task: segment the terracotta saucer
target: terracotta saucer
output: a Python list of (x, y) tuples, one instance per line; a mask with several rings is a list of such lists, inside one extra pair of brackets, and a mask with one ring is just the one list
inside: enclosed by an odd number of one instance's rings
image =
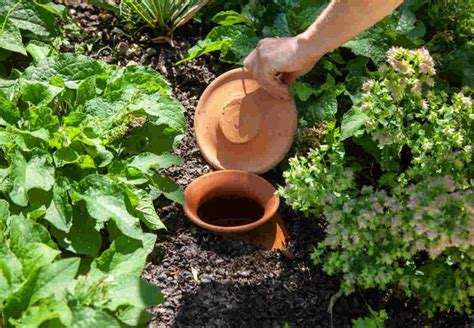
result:
[(291, 147), (297, 127), (297, 113), (294, 100), (284, 101), (273, 97), (263, 89), (259, 85), (251, 76), (249, 72), (242, 68), (238, 68), (225, 73), (212, 82), (206, 89), (200, 99), (197, 107), (194, 121), (197, 143), (205, 159), (216, 169), (233, 169), (246, 171), (259, 174), (270, 170), (282, 160)]

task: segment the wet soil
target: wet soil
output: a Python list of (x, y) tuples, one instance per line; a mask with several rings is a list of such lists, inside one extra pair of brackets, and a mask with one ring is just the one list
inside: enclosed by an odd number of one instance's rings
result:
[[(167, 232), (160, 232), (156, 247), (149, 259), (142, 277), (161, 287), (166, 301), (150, 310), (156, 317), (148, 326), (153, 327), (281, 327), (287, 322), (293, 327), (331, 327), (331, 320), (334, 327), (351, 327), (351, 319), (368, 315), (368, 304), (375, 310), (384, 308), (389, 313), (386, 327), (422, 327), (429, 324), (435, 327), (469, 327), (469, 318), (449, 313), (440, 315), (430, 321), (419, 313), (416, 300), (404, 298), (391, 292), (363, 291), (339, 298), (334, 305), (332, 317), (327, 311), (331, 297), (339, 291), (339, 279), (325, 274), (311, 262), (311, 252), (316, 243), (323, 238), (324, 228), (318, 225), (318, 219), (305, 217), (282, 204), (281, 213), (289, 231), (288, 249), (283, 252), (262, 250), (248, 243), (225, 239), (198, 228), (186, 219), (180, 206), (165, 203), (157, 205), (157, 211), (168, 228)], [(114, 16), (72, 0), (69, 6), (71, 13), (80, 23), (80, 32), (68, 31), (70, 43), (62, 45), (65, 51), (81, 50), (88, 55), (121, 65), (136, 63), (147, 65), (157, 70), (171, 83), (175, 95), (187, 109), (186, 118), (188, 129), (183, 141), (177, 152), (185, 159), (184, 165), (170, 169), (166, 172), (184, 187), (196, 178), (212, 170), (201, 156), (194, 140), (193, 115), (199, 96), (208, 84), (218, 75), (231, 68), (218, 62), (211, 54), (175, 67), (175, 62), (181, 59), (186, 50), (206, 35), (210, 28), (194, 22), (176, 31), (174, 38), (175, 47), (166, 44), (156, 45), (151, 42), (151, 32), (144, 30), (135, 37), (122, 29), (123, 25)], [(282, 184), (281, 174), (275, 171), (264, 176), (275, 185)]]

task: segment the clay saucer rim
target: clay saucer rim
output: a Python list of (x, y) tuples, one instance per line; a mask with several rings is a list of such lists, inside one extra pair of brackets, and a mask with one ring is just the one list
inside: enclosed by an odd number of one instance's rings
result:
[[(210, 224), (200, 219), (197, 215), (198, 214), (191, 211), (186, 201), (183, 207), (185, 213), (188, 218), (200, 227), (213, 232), (222, 233), (243, 233), (257, 228), (272, 219), (279, 209), (280, 203), (280, 199), (277, 195), (273, 194), (275, 201), (269, 210), (259, 219), (249, 224), (231, 227), (227, 227)], [(276, 191), (276, 190), (272, 184), (263, 178), (255, 174), (246, 171), (238, 170), (222, 170), (208, 173), (199, 177), (191, 182), (186, 188), (184, 192), (186, 200), (186, 193), (188, 189), (200, 184), (204, 180), (211, 179), (218, 175), (251, 175), (262, 183), (270, 186)]]
[[(241, 74), (243, 78), (253, 79), (251, 73), (243, 67), (232, 69), (220, 75), (210, 83), (202, 94), (198, 102), (194, 115), (194, 121), (193, 123), (194, 131), (197, 131), (198, 120), (196, 120), (197, 115), (205, 105), (204, 99), (208, 99), (210, 95), (214, 90), (214, 86), (229, 78), (231, 76), (237, 74)], [(283, 160), (290, 150), (293, 144), (297, 128), (298, 122), (296, 106), (293, 96), (291, 96), (291, 101), (293, 105), (295, 116), (293, 129), (291, 136), (283, 147), (281, 147), (282, 150), (279, 156), (268, 162), (268, 164), (261, 167), (257, 170), (251, 170), (243, 171), (258, 174), (262, 174), (268, 172), (276, 166)], [(202, 150), (207, 148), (204, 143), (204, 142), (196, 133), (196, 142), (201, 154), (208, 164), (209, 163), (214, 169), (221, 170), (233, 170), (231, 169), (227, 169), (214, 158)]]

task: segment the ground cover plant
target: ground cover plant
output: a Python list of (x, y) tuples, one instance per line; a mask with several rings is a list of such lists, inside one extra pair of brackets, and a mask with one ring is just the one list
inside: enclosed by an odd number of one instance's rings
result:
[(55, 18), (61, 19), (66, 17), (65, 7), (46, 0), (33, 1), (19, 0), (21, 1), (9, 0), (2, 0), (0, 3), (0, 61), (4, 60), (13, 52), (26, 56), (25, 41), (31, 39), (42, 40), (46, 40), (57, 37), (61, 35), (61, 29)]
[[(364, 83), (361, 103), (345, 114), (339, 128), (334, 122), (326, 124), (319, 145), (305, 155), (290, 159), (290, 168), (284, 175), (288, 186), (279, 191), (294, 208), (315, 216), (325, 215), (327, 236), (317, 247), (313, 255), (314, 262), (321, 265), (328, 274), (343, 273), (341, 289), (348, 294), (358, 286), (365, 288), (377, 287), (383, 289), (395, 285), (408, 295), (420, 298), (420, 307), (430, 315), (439, 310), (471, 311), (471, 301), (474, 294), (473, 284), (474, 224), (472, 181), (474, 167), (472, 163), (473, 107), (469, 89), (451, 94), (434, 91), (434, 63), (426, 49), (411, 50), (393, 48), (388, 51), (388, 64), (381, 67), (377, 78)], [(370, 156), (369, 161), (351, 153), (348, 141), (361, 146)], [(365, 176), (374, 163), (379, 166), (379, 176)]]
[(160, 302), (162, 297), (157, 287), (147, 283), (140, 277), (147, 256), (153, 249), (156, 236), (145, 231), (165, 228), (154, 210), (153, 200), (163, 196), (177, 202), (183, 202), (182, 191), (174, 181), (157, 173), (154, 169), (165, 168), (181, 163), (181, 159), (171, 153), (184, 131), (183, 106), (171, 96), (167, 82), (156, 72), (141, 66), (116, 67), (79, 55), (58, 53), (43, 44), (31, 43), (26, 48), (35, 60), (24, 72), (13, 72), (11, 78), (0, 80), (1, 118), (0, 122), (1, 166), (0, 172), (2, 203), (1, 229), (2, 233), (0, 284), (0, 306), (3, 326), (31, 326), (60, 323), (66, 326), (98, 326), (142, 325), (151, 317), (144, 309)]

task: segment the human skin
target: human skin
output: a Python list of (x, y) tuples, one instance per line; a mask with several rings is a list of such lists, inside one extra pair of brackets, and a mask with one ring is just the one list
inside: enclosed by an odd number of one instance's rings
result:
[(297, 78), (309, 72), (323, 55), (335, 49), (372, 26), (396, 9), (404, 1), (400, 0), (333, 0), (311, 26), (304, 32), (294, 37), (274, 38), (267, 38), (260, 40), (256, 47), (244, 61), (244, 67), (248, 69), (261, 86), (273, 96), (287, 100), (291, 98), (289, 87)]

